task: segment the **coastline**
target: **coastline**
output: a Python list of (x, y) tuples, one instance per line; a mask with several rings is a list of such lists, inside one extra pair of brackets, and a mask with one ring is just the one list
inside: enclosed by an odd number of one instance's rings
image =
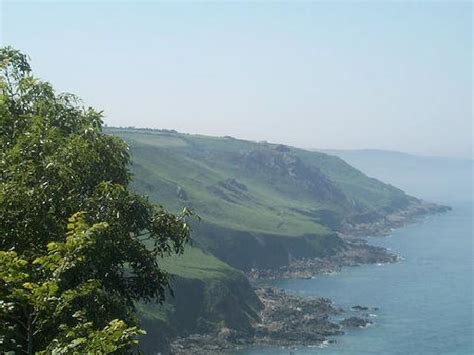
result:
[(449, 211), (452, 207), (426, 202), (420, 200), (404, 209), (386, 215), (373, 222), (361, 223), (346, 223), (337, 234), (346, 242), (343, 248), (332, 255), (323, 257), (294, 260), (287, 265), (274, 269), (253, 269), (246, 274), (250, 281), (265, 279), (282, 279), (295, 278), (309, 279), (318, 275), (335, 273), (340, 271), (342, 267), (353, 266), (359, 266), (364, 264), (393, 263), (400, 261), (401, 257), (391, 253), (386, 248), (370, 245), (367, 241), (367, 237), (381, 237), (388, 236), (394, 230), (413, 223), (426, 216)]
[(260, 280), (291, 279), (310, 279), (320, 275), (336, 273), (341, 271), (342, 267), (350, 266), (355, 267), (363, 264), (394, 263), (400, 260), (399, 256), (389, 253), (385, 248), (369, 245), (366, 240), (360, 239), (354, 239), (346, 242), (344, 248), (333, 255), (325, 257), (317, 258), (300, 259), (293, 261), (288, 265), (275, 269), (252, 269), (247, 275), (250, 281), (254, 283)]
[(336, 308), (332, 301), (326, 298), (309, 298), (288, 294), (284, 290), (273, 287), (256, 288), (256, 292), (264, 306), (259, 315), (261, 321), (254, 323), (254, 333), (243, 333), (228, 328), (224, 328), (214, 334), (194, 334), (187, 337), (181, 337), (174, 340), (170, 345), (171, 353), (180, 355), (191, 354), (220, 354), (257, 346), (280, 346), (285, 347), (302, 346), (323, 346), (335, 341), (327, 339), (328, 337), (343, 335), (346, 328), (363, 328), (373, 323), (368, 312), (375, 312), (379, 309), (365, 306), (356, 305), (347, 310)]
[[(247, 275), (264, 307), (259, 315), (260, 321), (253, 323), (253, 332), (245, 334), (226, 328), (221, 329), (218, 333), (196, 334), (173, 339), (170, 344), (171, 354), (220, 354), (257, 346), (325, 346), (335, 340), (328, 340), (329, 336), (344, 335), (344, 328), (357, 327), (363, 328), (373, 323), (368, 312), (377, 312), (378, 308), (356, 305), (349, 310), (338, 308), (327, 298), (305, 298), (288, 294), (283, 290), (271, 287), (256, 287), (258, 280), (270, 280), (288, 278), (310, 279), (322, 274), (336, 273), (346, 266), (358, 266), (363, 264), (394, 263), (400, 260), (400, 256), (392, 254), (386, 249), (368, 244), (366, 237), (373, 236), (387, 236), (395, 229), (415, 222), (425, 216), (450, 211), (450, 207), (419, 201), (408, 208), (384, 216), (380, 219), (370, 223), (346, 224), (339, 234), (345, 242), (344, 247), (333, 255), (320, 258), (294, 260), (288, 265), (277, 269), (251, 270)], [(340, 318), (337, 322), (334, 318)]]

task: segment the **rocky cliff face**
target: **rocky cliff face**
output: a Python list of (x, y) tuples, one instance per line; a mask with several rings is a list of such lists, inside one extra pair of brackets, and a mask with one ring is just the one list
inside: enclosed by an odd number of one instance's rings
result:
[(254, 268), (262, 269), (275, 268), (290, 264), (294, 260), (304, 258), (311, 258), (332, 255), (342, 248), (344, 244), (343, 240), (334, 233), (329, 233), (326, 235), (305, 235), (298, 237), (291, 237), (283, 235), (269, 234), (234, 230), (202, 222), (194, 226), (194, 238), (198, 242), (207, 250), (217, 257), (233, 267), (244, 271), (248, 271)]
[(213, 333), (218, 331), (222, 328), (229, 328), (251, 337), (254, 331), (252, 324), (259, 320), (259, 312), (264, 306), (253, 290), (244, 274), (234, 271), (220, 277), (209, 279), (187, 278), (174, 276), (172, 286), (174, 295), (169, 295), (165, 305), (147, 304), (140, 306), (141, 322), (147, 333), (141, 340), (140, 344), (142, 349), (146, 353), (155, 353), (159, 351), (166, 353), (169, 351), (169, 341), (177, 336), (185, 336), (196, 333)]
[(278, 146), (275, 148), (265, 147), (261, 149), (252, 150), (241, 155), (238, 160), (239, 166), (253, 174), (260, 172), (268, 176), (277, 176), (286, 180), (291, 184), (296, 184), (313, 198), (317, 200), (337, 203), (342, 206), (349, 206), (349, 201), (342, 191), (335, 186), (318, 168), (305, 165), (299, 157), (293, 154), (288, 150), (283, 150)]

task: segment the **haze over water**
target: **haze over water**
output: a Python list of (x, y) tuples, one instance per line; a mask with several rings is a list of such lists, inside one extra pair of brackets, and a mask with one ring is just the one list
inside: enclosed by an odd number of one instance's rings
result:
[[(275, 282), (276, 286), (301, 295), (330, 297), (338, 306), (348, 309), (354, 305), (367, 305), (381, 308), (376, 312), (375, 324), (368, 328), (348, 331), (345, 336), (335, 337), (336, 343), (324, 348), (300, 348), (291, 350), (297, 354), (472, 354), (474, 349), (473, 338), (473, 283), (472, 272), (473, 242), (472, 215), (473, 211), (472, 188), (472, 161), (429, 158), (417, 158), (410, 156), (383, 156), (375, 157), (368, 152), (356, 153), (340, 153), (347, 161), (368, 173), (401, 187), (408, 192), (424, 199), (453, 206), (452, 212), (430, 216), (419, 222), (394, 231), (391, 236), (384, 238), (370, 238), (370, 243), (387, 247), (405, 259), (400, 263), (383, 265), (370, 265), (348, 268), (335, 275), (319, 276), (311, 280), (288, 280)], [(245, 354), (288, 354), (289, 349), (255, 349)]]

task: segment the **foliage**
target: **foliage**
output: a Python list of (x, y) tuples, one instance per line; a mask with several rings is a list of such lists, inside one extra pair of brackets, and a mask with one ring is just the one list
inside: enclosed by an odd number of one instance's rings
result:
[[(126, 189), (131, 177), (128, 169), (129, 159), (128, 146), (120, 139), (102, 133), (102, 113), (90, 108), (84, 108), (75, 96), (68, 94), (57, 95), (49, 84), (34, 78), (26, 56), (13, 48), (0, 48), (0, 241), (2, 277), (0, 283), (2, 307), (1, 312), (0, 335), (3, 339), (0, 351), (13, 350), (13, 344), (28, 353), (43, 351), (71, 352), (72, 346), (81, 354), (85, 345), (98, 346), (97, 352), (106, 352), (131, 345), (130, 340), (140, 332), (135, 328), (134, 305), (135, 301), (163, 301), (168, 285), (168, 274), (159, 267), (158, 257), (175, 253), (181, 253), (189, 237), (188, 210), (175, 215), (149, 202), (147, 198), (135, 194)], [(35, 320), (35, 330), (28, 334), (18, 330), (27, 327)]]
[[(99, 303), (101, 299), (101, 282), (96, 279), (87, 280), (73, 288), (66, 281), (69, 274), (79, 272), (96, 256), (94, 249), (103, 232), (107, 230), (107, 224), (97, 224), (89, 228), (85, 223), (83, 214), (77, 214), (69, 219), (69, 229), (65, 242), (52, 242), (48, 244), (48, 253), (35, 259), (30, 263), (13, 251), (0, 251), (0, 294), (2, 301), (0, 305), (0, 318), (7, 331), (3, 336), (2, 343), (5, 348), (32, 353), (33, 339), (47, 337), (53, 322), (58, 326), (59, 331), (53, 340), (42, 353), (107, 353), (120, 350), (136, 343), (135, 337), (143, 333), (136, 327), (129, 327), (121, 320), (113, 319), (102, 329), (95, 329), (87, 314), (91, 308), (84, 306), (85, 302)], [(23, 342), (15, 342), (19, 338), (30, 339), (25, 350)], [(26, 317), (26, 322), (21, 320)]]

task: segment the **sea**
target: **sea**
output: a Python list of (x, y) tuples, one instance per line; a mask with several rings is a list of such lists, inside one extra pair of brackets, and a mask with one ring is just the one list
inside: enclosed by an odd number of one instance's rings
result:
[(393, 264), (379, 264), (345, 268), (339, 273), (321, 276), (308, 280), (278, 280), (271, 283), (292, 293), (304, 296), (328, 297), (351, 315), (350, 307), (356, 305), (378, 307), (378, 311), (370, 311), (373, 324), (365, 328), (348, 330), (345, 335), (333, 337), (334, 342), (314, 347), (295, 346), (290, 348), (268, 347), (247, 349), (238, 353), (247, 355), (264, 354), (437, 354), (474, 354), (473, 271), (473, 229), (472, 160), (407, 156), (385, 156), (383, 152), (364, 152), (352, 154), (341, 152), (341, 157), (369, 175), (390, 183), (415, 196), (452, 207), (452, 211), (423, 218), (417, 222), (395, 230), (387, 237), (368, 237), (371, 244), (385, 247), (403, 258), (400, 262)]

